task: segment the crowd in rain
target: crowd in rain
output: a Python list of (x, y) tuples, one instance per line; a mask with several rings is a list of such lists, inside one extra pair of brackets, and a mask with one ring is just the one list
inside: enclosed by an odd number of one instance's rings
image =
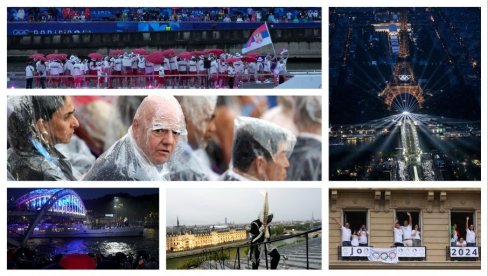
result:
[(322, 131), (322, 104), (320, 96), (187, 96), (152, 95), (140, 96), (8, 96), (8, 137), (7, 166), (9, 180), (52, 180), (177, 181), (262, 181), (266, 180), (319, 181), (322, 176), (321, 135)]
[(271, 83), (277, 85), (284, 82), (288, 76), (287, 71), (288, 50), (284, 48), (273, 54), (267, 54), (259, 52), (253, 52), (242, 55), (238, 53), (228, 53), (221, 49), (198, 50), (177, 52), (173, 49), (149, 52), (143, 48), (138, 48), (127, 51), (119, 49), (111, 50), (105, 55), (97, 52), (89, 54), (85, 57), (56, 53), (45, 55), (40, 53), (32, 54), (25, 69), (26, 81), (26, 88), (153, 88), (239, 88), (248, 83)]
[(37, 7), (27, 8), (21, 7), (17, 8), (13, 7), (8, 7), (8, 21), (21, 22), (25, 21), (32, 22), (75, 21), (142, 21), (177, 22), (260, 22), (278, 23), (280, 22), (291, 23), (317, 21), (321, 21), (321, 9), (317, 7), (313, 8), (302, 7), (298, 8), (291, 7), (285, 8), (247, 7), (249, 8), (219, 8), (215, 7), (195, 8), (167, 8), (145, 7), (115, 7), (107, 8), (71, 7), (57, 8)]

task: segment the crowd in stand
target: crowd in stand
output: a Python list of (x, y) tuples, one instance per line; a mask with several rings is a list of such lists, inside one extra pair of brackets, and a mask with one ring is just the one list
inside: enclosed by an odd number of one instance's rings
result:
[(12, 96), (8, 98), (8, 174), (10, 180), (86, 180), (149, 181), (268, 180), (321, 181), (321, 138), (322, 102), (320, 96), (182, 96), (174, 97), (161, 92), (159, 96)]
[(279, 8), (254, 7), (244, 8), (170, 8), (130, 7), (96, 8), (69, 7), (59, 8), (35, 7), (22, 7), (16, 8), (12, 7), (8, 9), (8, 22), (26, 22), (79, 21), (150, 21), (177, 22), (261, 22), (280, 23), (284, 22), (291, 23), (321, 21), (321, 7)]

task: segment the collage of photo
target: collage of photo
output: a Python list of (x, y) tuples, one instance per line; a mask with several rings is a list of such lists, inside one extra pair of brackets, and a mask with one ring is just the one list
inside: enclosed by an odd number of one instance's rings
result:
[(9, 0), (3, 5), (6, 23), (6, 80), (4, 84), (6, 160), (5, 182), (7, 254), (3, 269), (10, 273), (59, 269), (119, 270), (148, 269), (171, 275), (201, 270), (282, 270), (312, 270), (313, 276), (325, 272), (339, 276), (350, 269), (392, 273), (391, 269), (469, 271), (479, 276), (486, 272), (486, 241), (484, 231), (486, 212), (486, 165), (482, 163), (486, 148), (486, 96), (480, 92), (485, 89), (486, 30), (487, 2), (468, 0), (465, 7), (447, 7), (448, 3), (399, 6), (349, 4), (311, 2), (305, 6), (283, 4), (264, 6), (173, 4), (115, 3), (103, 5), (21, 4)]

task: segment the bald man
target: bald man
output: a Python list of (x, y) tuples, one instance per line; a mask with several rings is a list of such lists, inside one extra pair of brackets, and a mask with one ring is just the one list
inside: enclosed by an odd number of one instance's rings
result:
[(169, 180), (169, 170), (166, 163), (174, 151), (179, 140), (186, 139), (187, 132), (186, 131), (184, 115), (178, 102), (173, 96), (154, 96), (147, 96), (139, 106), (137, 110), (127, 134), (119, 140), (103, 154), (99, 157), (93, 166), (83, 180), (141, 181), (162, 180)]

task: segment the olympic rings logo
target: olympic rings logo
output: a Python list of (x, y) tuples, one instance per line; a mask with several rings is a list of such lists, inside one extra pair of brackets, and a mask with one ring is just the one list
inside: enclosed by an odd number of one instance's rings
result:
[(410, 78), (410, 76), (408, 75), (400, 75), (399, 78), (401, 81), (408, 81)]
[(12, 32), (13, 35), (27, 35), (31, 32), (27, 29), (14, 29)]
[(372, 257), (374, 260), (391, 261), (395, 259), (396, 259), (397, 255), (395, 252), (385, 252), (377, 253), (379, 252), (374, 252), (372, 253)]

